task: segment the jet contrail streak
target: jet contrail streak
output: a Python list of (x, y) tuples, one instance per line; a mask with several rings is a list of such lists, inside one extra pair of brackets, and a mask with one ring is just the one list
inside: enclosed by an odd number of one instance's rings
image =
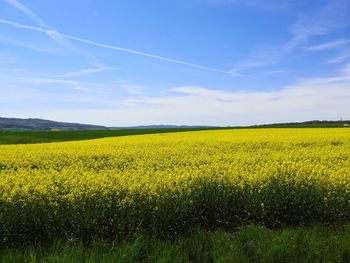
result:
[(215, 72), (227, 74), (231, 75), (232, 74), (228, 71), (196, 64), (184, 61), (162, 56), (147, 53), (127, 48), (119, 47), (90, 40), (77, 37), (76, 36), (68, 35), (51, 30), (47, 30), (43, 28), (22, 24), (12, 21), (0, 18), (0, 23), (9, 25), (15, 27), (35, 31), (44, 33), (54, 38), (55, 36), (69, 39), (86, 44), (108, 49), (114, 50), (118, 51), (132, 54), (151, 58), (173, 63), (184, 65), (196, 68), (210, 71)]

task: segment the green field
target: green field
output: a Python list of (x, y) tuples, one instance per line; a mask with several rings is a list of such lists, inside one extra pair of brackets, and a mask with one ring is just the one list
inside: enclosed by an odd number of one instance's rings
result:
[(114, 137), (132, 135), (138, 135), (149, 134), (162, 133), (177, 132), (196, 131), (214, 129), (222, 129), (220, 128), (156, 128), (152, 129), (132, 129), (98, 130), (78, 130), (56, 131), (12, 131), (0, 132), (0, 144), (19, 144), (42, 143), (51, 142), (72, 141), (93, 139), (109, 137)]

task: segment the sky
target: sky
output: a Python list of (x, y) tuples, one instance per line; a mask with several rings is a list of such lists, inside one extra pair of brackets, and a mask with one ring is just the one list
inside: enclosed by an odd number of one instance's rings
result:
[(0, 0), (0, 117), (35, 118), (115, 126), (153, 125), (160, 124), (187, 125), (211, 125), (228, 126), (313, 120), (329, 120), (350, 119), (350, 0), (192, 0), (166, 0), (162, 1), (110, 0)]

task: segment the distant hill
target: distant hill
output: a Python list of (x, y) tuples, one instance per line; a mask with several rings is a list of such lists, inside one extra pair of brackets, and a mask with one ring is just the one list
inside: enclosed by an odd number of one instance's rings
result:
[(309, 128), (316, 127), (342, 127), (350, 125), (350, 120), (329, 121), (323, 120), (321, 121), (319, 120), (311, 120), (313, 121), (298, 122), (282, 123), (266, 124), (250, 126), (248, 127), (256, 128), (267, 127), (265, 128), (272, 127), (276, 127), (284, 128), (282, 127), (289, 128), (300, 127), (300, 128), (304, 127), (306, 128), (311, 127)]
[(342, 127), (350, 125), (350, 120), (336, 121), (315, 120), (302, 122), (279, 123), (255, 125), (249, 126), (233, 126), (225, 127), (198, 125), (147, 125), (141, 126), (119, 127), (109, 127), (98, 125), (83, 124), (77, 123), (72, 123), (60, 122), (48, 120), (31, 118), (27, 119), (13, 118), (4, 118), (0, 117), (0, 130), (25, 131), (39, 130), (43, 131), (54, 130), (95, 130), (118, 129), (166, 129), (203, 129), (224, 128), (222, 129), (230, 128), (278, 128), (293, 128), (322, 127)]
[(47, 120), (31, 118), (27, 119), (13, 118), (0, 118), (0, 129), (9, 130), (89, 130), (104, 129), (108, 128), (104, 126), (94, 125), (75, 123), (70, 123)]

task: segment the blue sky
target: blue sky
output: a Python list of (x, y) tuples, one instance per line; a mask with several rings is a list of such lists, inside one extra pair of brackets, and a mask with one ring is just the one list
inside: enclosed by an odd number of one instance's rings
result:
[(0, 117), (34, 117), (65, 121), (120, 126), (156, 124), (219, 125), (245, 125), (261, 123), (300, 121), (314, 119), (350, 119), (350, 0), (313, 1), (233, 0), (113, 1), (83, 0), (67, 1), (23, 0), (0, 0)]

